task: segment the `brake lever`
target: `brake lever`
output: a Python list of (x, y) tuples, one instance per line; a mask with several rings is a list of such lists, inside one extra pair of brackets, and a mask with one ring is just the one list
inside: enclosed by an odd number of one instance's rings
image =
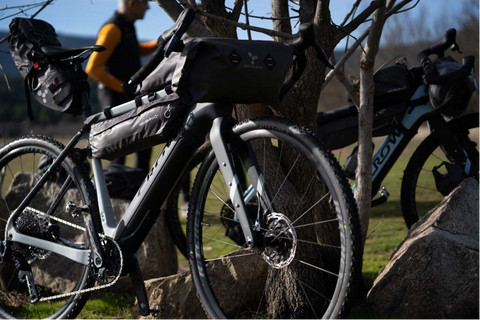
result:
[(454, 42), (452, 46), (451, 45), (451, 50), (453, 51), (457, 51), (461, 54), (463, 54), (463, 52), (461, 51), (459, 46), (457, 42)]
[[(333, 69), (334, 69), (334, 66), (330, 63), (328, 58), (327, 55), (324, 50), (315, 39), (315, 37), (314, 28), (312, 23), (306, 23), (301, 25), (299, 29), (300, 35), (304, 42), (307, 46), (309, 45), (313, 47), (316, 51), (317, 52), (316, 57), (325, 64), (328, 68)], [(307, 48), (309, 47), (305, 47), (305, 49)]]
[(312, 42), (312, 46), (317, 52), (316, 57), (326, 65), (329, 69), (333, 69), (335, 68), (330, 62), (327, 55), (322, 47), (315, 41)]

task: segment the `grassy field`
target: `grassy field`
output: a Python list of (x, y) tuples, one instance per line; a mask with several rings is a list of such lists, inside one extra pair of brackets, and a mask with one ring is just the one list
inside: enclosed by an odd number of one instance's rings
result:
[[(389, 261), (392, 253), (406, 236), (408, 231), (406, 227), (401, 213), (400, 194), (403, 172), (412, 154), (424, 136), (421, 132), (418, 138), (412, 141), (391, 171), (384, 183), (390, 195), (388, 202), (372, 209), (367, 240), (363, 260), (363, 275), (366, 291), (371, 287), (377, 274)], [(134, 296), (120, 296), (101, 294), (89, 301), (79, 317), (84, 318), (129, 318), (135, 301)], [(428, 189), (435, 189), (434, 181), (430, 174), (420, 179), (427, 192), (423, 194), (421, 200), (427, 208), (431, 208), (433, 204), (441, 200), (437, 192), (428, 194)], [(344, 163), (352, 148), (345, 148), (334, 152), (340, 163)], [(359, 307), (351, 316), (360, 318), (369, 317), (370, 312)], [(181, 270), (187, 269), (188, 263), (179, 253), (179, 266)], [(128, 156), (126, 165), (133, 165), (133, 156)], [(478, 142), (478, 129), (471, 136)], [(375, 139), (375, 144), (378, 149), (381, 143), (381, 139)], [(159, 154), (161, 147), (157, 146), (154, 150), (154, 155)], [(7, 177), (3, 185), (8, 186), (9, 182)], [(220, 248), (210, 248), (215, 251)], [(156, 158), (152, 157), (152, 164)], [(182, 219), (184, 226), (186, 221)]]

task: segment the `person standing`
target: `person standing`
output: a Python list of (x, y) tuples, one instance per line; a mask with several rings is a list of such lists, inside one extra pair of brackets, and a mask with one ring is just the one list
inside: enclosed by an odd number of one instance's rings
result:
[[(136, 34), (134, 23), (137, 20), (143, 19), (149, 6), (146, 0), (118, 0), (118, 9), (109, 20), (107, 20), (98, 33), (96, 45), (104, 46), (106, 50), (102, 52), (96, 52), (92, 54), (88, 62), (85, 70), (87, 74), (99, 83), (98, 90), (98, 96), (99, 102), (102, 108), (109, 106), (115, 106), (130, 101), (123, 93), (121, 85), (128, 82), (130, 78), (141, 68), (141, 62), (140, 58), (153, 52), (156, 47), (156, 40), (149, 42), (139, 43)], [(142, 169), (147, 173), (150, 167), (149, 165), (151, 153), (151, 148), (136, 152), (135, 167)], [(125, 157), (114, 159), (113, 163), (125, 164)]]

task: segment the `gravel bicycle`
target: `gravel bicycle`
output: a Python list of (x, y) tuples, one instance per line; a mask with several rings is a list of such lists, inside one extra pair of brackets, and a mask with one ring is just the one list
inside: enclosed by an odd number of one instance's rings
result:
[[(73, 318), (81, 311), (91, 292), (112, 286), (122, 276), (129, 275), (135, 288), (142, 316), (151, 314), (142, 277), (135, 254), (160, 214), (160, 208), (187, 167), (195, 152), (209, 136), (212, 147), (196, 177), (188, 213), (191, 273), (203, 306), (211, 318), (337, 317), (347, 312), (358, 281), (361, 259), (360, 229), (354, 200), (349, 186), (336, 160), (320, 141), (310, 132), (285, 120), (271, 117), (249, 119), (237, 124), (231, 116), (234, 107), (232, 103), (208, 102), (189, 105), (180, 125), (161, 153), (121, 219), (115, 222), (103, 174), (101, 159), (92, 156), (91, 143), (85, 148), (76, 147), (78, 142), (90, 132), (95, 124), (120, 117), (153, 100), (171, 97), (168, 89), (162, 89), (92, 116), (87, 92), (82, 93), (84, 125), (66, 146), (51, 138), (43, 136), (24, 136), (9, 143), (0, 149), (1, 186), (7, 178), (15, 182), (15, 190), (2, 189), (0, 207), (2, 230), (0, 237), (0, 316), (7, 318)], [(174, 27), (162, 34), (155, 58), (166, 56), (182, 47), (181, 37), (194, 18), (194, 10), (186, 9), (179, 17)], [(82, 56), (103, 49), (94, 46), (83, 48), (48, 47), (44, 52), (51, 60), (67, 62), (81, 68)], [(304, 51), (311, 46), (316, 49), (321, 60), (328, 64), (325, 54), (315, 41), (312, 25), (302, 25), (299, 39), (284, 44), (292, 48), (297, 61), (305, 61)], [(223, 234), (224, 223), (235, 224), (243, 235), (233, 240)], [(55, 159), (43, 175), (38, 175), (36, 165), (42, 155)], [(213, 181), (222, 180), (229, 194), (225, 199), (216, 191)], [(95, 188), (86, 172), (85, 163), (90, 156)], [(291, 86), (303, 71), (300, 63), (286, 87)], [(241, 174), (254, 190), (244, 190), (238, 178)], [(236, 219), (220, 217), (220, 210), (229, 211)], [(147, 75), (153, 63), (148, 63), (138, 74)]]

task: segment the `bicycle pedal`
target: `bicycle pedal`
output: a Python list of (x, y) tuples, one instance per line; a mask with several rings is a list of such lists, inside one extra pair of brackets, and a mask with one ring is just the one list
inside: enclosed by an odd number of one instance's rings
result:
[(161, 305), (163, 306), (157, 306), (154, 308), (149, 310), (150, 314), (155, 315), (161, 314), (162, 313), (166, 311), (166, 310), (165, 306)]

